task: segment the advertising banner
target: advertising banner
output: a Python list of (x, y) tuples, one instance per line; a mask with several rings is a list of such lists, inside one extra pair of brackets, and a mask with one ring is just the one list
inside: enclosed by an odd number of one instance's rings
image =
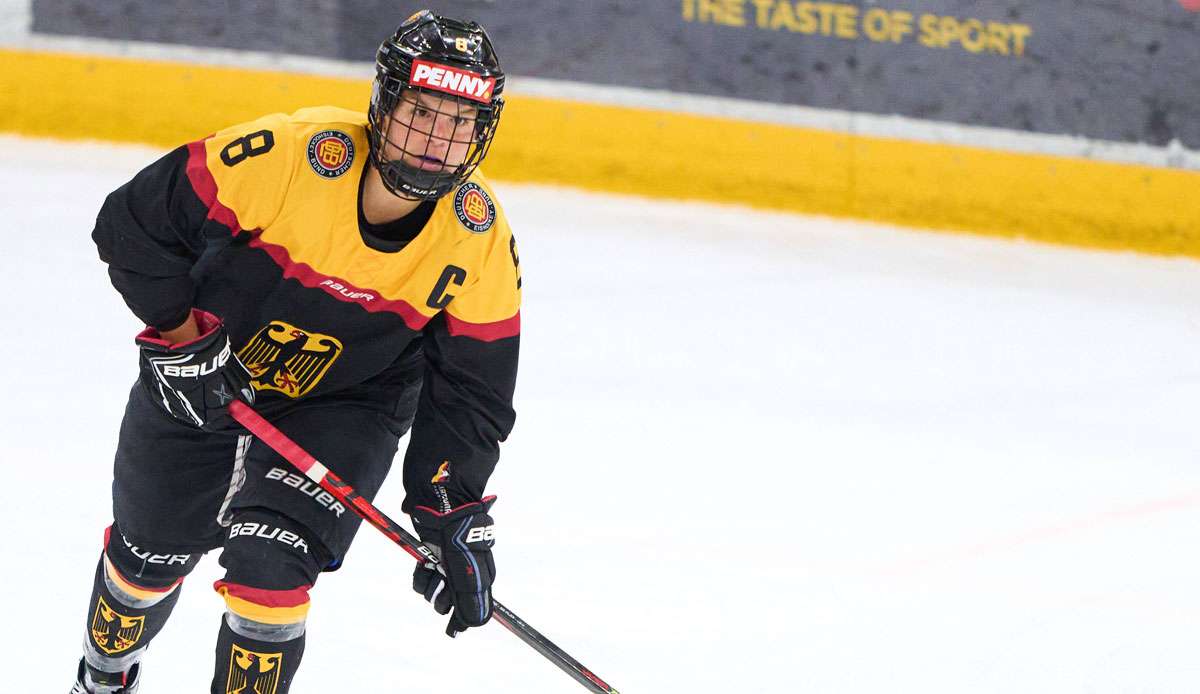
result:
[[(488, 29), (510, 74), (850, 111), (1161, 146), (1176, 140), (1188, 148), (1200, 148), (1200, 15), (1183, 7), (1191, 0), (857, 0), (846, 2), (779, 0), (437, 0), (426, 4), (440, 14), (477, 20)], [(349, 60), (372, 61), (374, 48), (404, 17), (394, 1), (233, 3), (214, 0), (129, 0), (115, 4), (74, 0), (33, 0), (34, 32), (299, 54)]]

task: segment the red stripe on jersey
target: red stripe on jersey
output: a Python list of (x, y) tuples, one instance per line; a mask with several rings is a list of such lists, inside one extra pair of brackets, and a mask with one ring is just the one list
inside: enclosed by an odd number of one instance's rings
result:
[(303, 585), (292, 589), (282, 590), (271, 590), (255, 588), (221, 580), (214, 582), (214, 590), (220, 592), (223, 587), (227, 594), (261, 606), (270, 607), (293, 607), (305, 604), (310, 601), (308, 592), (312, 585)]
[(447, 311), (446, 316), (448, 332), (452, 336), (464, 336), (487, 342), (515, 336), (520, 333), (520, 312), (518, 311), (513, 317), (492, 323), (472, 323), (456, 318)]
[[(357, 304), (369, 312), (389, 312), (399, 315), (408, 327), (415, 331), (421, 330), (429, 319), (403, 300), (391, 300), (383, 298), (379, 292), (368, 288), (360, 288), (343, 279), (320, 273), (307, 264), (293, 261), (284, 246), (263, 241), (260, 237), (255, 237), (248, 243), (252, 247), (259, 248), (266, 252), (283, 271), (283, 277), (295, 279), (305, 287), (324, 289), (326, 293), (334, 298), (345, 302)], [(335, 282), (345, 288), (345, 293), (322, 283)]]
[(215, 221), (229, 228), (232, 234), (237, 234), (241, 228), (235, 213), (217, 199), (218, 188), (215, 179), (207, 166), (206, 142), (211, 136), (202, 140), (187, 144), (189, 155), (185, 171), (194, 191), (208, 210), (207, 218)]

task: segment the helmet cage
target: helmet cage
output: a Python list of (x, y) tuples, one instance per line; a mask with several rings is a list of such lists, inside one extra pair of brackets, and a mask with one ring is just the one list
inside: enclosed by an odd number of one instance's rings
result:
[[(369, 137), (371, 159), (385, 186), (394, 194), (411, 199), (436, 200), (467, 180), (487, 154), (495, 134), (503, 104), (503, 98), (498, 96), (489, 103), (475, 102), (438, 91), (413, 86), (380, 70), (374, 84), (369, 113), (370, 132)], [(400, 142), (388, 138), (394, 129), (405, 134)], [(454, 161), (465, 145), (466, 151), (460, 163)], [(402, 128), (392, 128), (397, 122)]]

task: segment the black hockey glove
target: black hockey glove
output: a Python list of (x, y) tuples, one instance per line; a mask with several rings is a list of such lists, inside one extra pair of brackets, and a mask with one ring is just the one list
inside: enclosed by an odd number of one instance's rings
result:
[(236, 397), (252, 405), (255, 393), (249, 383), (250, 375), (232, 350), (228, 336), (220, 320), (212, 314), (194, 308), (193, 313), (200, 331), (200, 336), (186, 343), (170, 344), (153, 328), (147, 328), (135, 338), (140, 350), (141, 380), (153, 399), (170, 415), (181, 422), (210, 431), (232, 431), (241, 428), (227, 412), (226, 407)]
[(421, 540), (437, 554), (446, 573), (444, 578), (431, 563), (418, 564), (413, 577), (413, 588), (431, 602), (439, 614), (447, 614), (454, 608), (445, 632), (451, 638), (470, 627), (477, 627), (486, 623), (492, 616), (491, 586), (496, 575), (491, 549), (494, 544), (493, 519), (487, 514), (496, 497), (490, 496), (479, 502), (466, 504), (444, 514), (419, 505), (411, 516)]

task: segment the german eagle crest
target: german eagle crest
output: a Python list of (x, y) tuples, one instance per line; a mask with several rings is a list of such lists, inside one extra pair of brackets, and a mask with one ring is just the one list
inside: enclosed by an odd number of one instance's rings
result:
[(251, 384), (256, 391), (271, 390), (280, 392), (292, 398), (299, 398), (313, 389), (343, 350), (342, 343), (334, 337), (313, 333), (281, 321), (272, 321), (265, 326), (239, 351), (238, 356), (252, 376)]

